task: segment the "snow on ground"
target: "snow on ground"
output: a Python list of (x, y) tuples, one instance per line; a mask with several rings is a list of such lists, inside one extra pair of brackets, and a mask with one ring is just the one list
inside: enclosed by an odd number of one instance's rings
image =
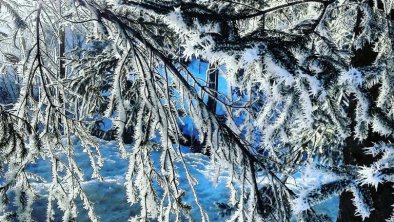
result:
[[(118, 221), (120, 222), (129, 220), (129, 216), (138, 215), (138, 206), (132, 206), (127, 203), (124, 185), (124, 179), (127, 169), (128, 161), (120, 158), (117, 142), (113, 141), (109, 142), (102, 140), (100, 148), (105, 161), (101, 171), (104, 181), (100, 182), (96, 180), (89, 180), (92, 171), (88, 157), (77, 144), (75, 147), (76, 160), (85, 174), (86, 181), (83, 185), (85, 191), (90, 199), (94, 204), (96, 212), (103, 222)], [(185, 153), (185, 158), (189, 165), (189, 169), (199, 182), (196, 188), (201, 203), (212, 221), (222, 221), (226, 219), (218, 215), (218, 209), (215, 204), (217, 202), (226, 202), (228, 195), (223, 182), (219, 182), (217, 186), (214, 186), (209, 179), (203, 174), (205, 166), (209, 165), (209, 159), (201, 154)], [(33, 208), (33, 216), (36, 221), (45, 221), (47, 202), (47, 197), (46, 188), (48, 188), (48, 184), (35, 184), (36, 187), (40, 189), (40, 196)], [(43, 160), (41, 159), (31, 166), (30, 170), (45, 178), (48, 182), (51, 180), (51, 172), (49, 160)], [(183, 200), (193, 206), (192, 212), (192, 216), (197, 222), (200, 217), (198, 209), (194, 202), (191, 192), (189, 192)], [(180, 177), (180, 188), (190, 191), (190, 189), (185, 176)], [(84, 210), (81, 210), (76, 221), (88, 221), (87, 214)], [(159, 151), (153, 154), (154, 163), (159, 163)], [(55, 221), (61, 221), (58, 216)], [(61, 215), (59, 210), (56, 214)], [(180, 175), (184, 175), (183, 171)]]
[[(88, 179), (92, 172), (86, 153), (83, 153), (79, 145), (76, 143), (75, 150), (76, 159), (83, 171), (87, 180), (83, 185), (84, 189), (87, 193), (90, 199), (95, 205), (96, 212), (103, 222), (118, 221), (127, 221), (129, 217), (138, 214), (138, 206), (131, 206), (127, 203), (124, 185), (124, 177), (127, 170), (128, 161), (120, 158), (116, 141), (100, 141), (100, 148), (105, 161), (101, 173), (104, 178), (103, 182)], [(216, 185), (212, 182), (212, 177), (215, 173), (215, 168), (210, 163), (209, 159), (205, 156), (201, 154), (189, 153), (187, 148), (183, 147), (185, 153), (185, 157), (191, 172), (199, 182), (196, 189), (200, 202), (209, 215), (211, 221), (225, 221), (226, 217), (219, 216), (219, 209), (215, 203), (227, 203), (228, 194), (223, 176)], [(45, 221), (46, 209), (47, 201), (46, 188), (49, 184), (35, 184), (40, 190), (40, 197), (35, 204), (33, 208), (33, 215), (36, 221)], [(338, 198), (333, 198), (313, 208), (319, 212), (323, 212), (329, 214), (332, 218), (334, 222), (338, 211)], [(50, 165), (48, 160), (38, 160), (36, 164), (32, 165), (29, 169), (50, 181), (51, 175)], [(192, 212), (192, 216), (195, 221), (199, 221), (200, 215), (197, 207), (193, 199), (191, 192), (188, 192), (184, 200), (193, 206)], [(184, 172), (181, 172), (180, 186), (187, 191), (191, 191), (186, 179)], [(86, 212), (82, 210), (79, 214), (77, 221), (89, 221)], [(302, 179), (296, 174), (294, 184), (305, 183), (305, 178)], [(155, 152), (152, 157), (156, 165), (159, 161), (159, 152)], [(309, 182), (312, 180), (324, 180), (324, 178), (308, 178)], [(60, 217), (55, 220), (60, 222)]]
[[(119, 152), (115, 141), (107, 142), (102, 141), (100, 147), (105, 163), (101, 170), (101, 174), (104, 178), (103, 182), (88, 179), (92, 173), (92, 169), (90, 165), (89, 159), (78, 144), (75, 147), (75, 152), (76, 160), (83, 171), (87, 180), (83, 185), (84, 189), (91, 201), (95, 204), (95, 208), (97, 215), (101, 217), (102, 221), (127, 221), (130, 215), (137, 214), (137, 209), (130, 207), (126, 200), (126, 196), (124, 186), (124, 177), (128, 164), (127, 160), (124, 160), (120, 158)], [(49, 184), (35, 184), (41, 188), (40, 193), (40, 197), (33, 208), (33, 217), (38, 221), (45, 221), (47, 202), (47, 194), (45, 191), (48, 185)], [(49, 160), (43, 160), (41, 159), (34, 165), (29, 169), (43, 177), (48, 181), (51, 180), (51, 172)], [(86, 212), (82, 211), (79, 215), (78, 221), (89, 221)], [(56, 219), (60, 222), (60, 217)]]

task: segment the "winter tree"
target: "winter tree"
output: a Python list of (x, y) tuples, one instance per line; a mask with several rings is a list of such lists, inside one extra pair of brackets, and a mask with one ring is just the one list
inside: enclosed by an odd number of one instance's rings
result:
[[(0, 127), (0, 216), (1, 220), (32, 221), (32, 206), (38, 194), (32, 183), (41, 182), (47, 184), (48, 200), (46, 219), (51, 221), (58, 217), (56, 208), (60, 208), (63, 221), (75, 221), (80, 210), (76, 202), (82, 201), (91, 222), (100, 220), (82, 186), (87, 177), (76, 160), (75, 143), (80, 142), (90, 161), (92, 179), (101, 180), (100, 169), (105, 163), (93, 129), (97, 121), (111, 120), (121, 157), (130, 161), (124, 183), (128, 202), (139, 207), (139, 214), (131, 216), (130, 221), (181, 221), (186, 220), (209, 221), (208, 216), (194, 187), (198, 182), (194, 176), (182, 150), (183, 145), (191, 146), (191, 140), (197, 140), (198, 151), (207, 155), (217, 170), (216, 179), (224, 174), (230, 198), (225, 205), (233, 210), (228, 221), (290, 221), (293, 217), (300, 221), (330, 221), (327, 215), (316, 213), (314, 206), (326, 199), (340, 194), (340, 211), (337, 221), (393, 221), (394, 217), (392, 206), (394, 202), (393, 187), (394, 84), (392, 43), (393, 35), (394, 2), (390, 0), (214, 0), (139, 0), (0, 0), (0, 47), (2, 74), (12, 77), (0, 88), (9, 91), (13, 86), (13, 99), (1, 98)], [(30, 170), (30, 166), (42, 158), (51, 164), (51, 177), (48, 181)], [(188, 67), (195, 59), (208, 65), (205, 81), (200, 79)], [(326, 179), (311, 183), (293, 184), (295, 175), (306, 178), (318, 175), (330, 175)], [(221, 93), (218, 89), (218, 75), (226, 77), (228, 93)], [(190, 123), (196, 131), (196, 135), (185, 135), (181, 129)], [(184, 201), (185, 192), (194, 196), (194, 204)], [(155, 151), (161, 152), (158, 165), (151, 157)], [(197, 208), (200, 214), (196, 219), (190, 215), (191, 208)], [(189, 184), (189, 190), (179, 188), (182, 180)], [(187, 116), (193, 123), (185, 122)]]

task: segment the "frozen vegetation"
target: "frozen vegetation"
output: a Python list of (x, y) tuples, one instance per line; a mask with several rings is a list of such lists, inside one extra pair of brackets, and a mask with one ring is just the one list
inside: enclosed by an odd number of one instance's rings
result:
[[(127, 221), (129, 217), (137, 215), (139, 212), (138, 206), (132, 206), (127, 202), (124, 184), (125, 182), (125, 176), (128, 166), (128, 162), (120, 157), (116, 142), (100, 141), (100, 149), (104, 158), (104, 165), (100, 172), (103, 177), (103, 181), (99, 181), (90, 179), (92, 172), (87, 154), (83, 152), (77, 139), (75, 143), (76, 160), (85, 174), (86, 182), (83, 183), (83, 188), (94, 205), (95, 210), (103, 222), (123, 221)], [(212, 178), (215, 178), (216, 170), (207, 157), (201, 154), (193, 153), (189, 153), (189, 148), (183, 147), (186, 159), (192, 173), (199, 182), (196, 188), (201, 204), (207, 212), (211, 221), (225, 221), (232, 214), (234, 209), (229, 207), (226, 203), (229, 197), (228, 191), (225, 185), (225, 174), (220, 177), (218, 181), (213, 181)], [(51, 183), (34, 183), (33, 186), (37, 189), (40, 196), (33, 206), (33, 218), (37, 221), (45, 221), (46, 217), (48, 187)], [(300, 175), (294, 175), (294, 178), (289, 182), (289, 186), (296, 191), (296, 189), (304, 184), (311, 184), (322, 183), (329, 178), (324, 175), (309, 175), (305, 178), (300, 178)], [(334, 197), (314, 207), (316, 211), (327, 214), (335, 221), (338, 213), (338, 198)], [(49, 160), (40, 160), (28, 167), (31, 171), (42, 177), (47, 181), (51, 180), (51, 172)], [(82, 211), (77, 217), (77, 221), (89, 221), (86, 212)], [(184, 201), (194, 207), (194, 200), (191, 194), (187, 193)], [(152, 153), (152, 158), (159, 169), (159, 151)], [(200, 216), (197, 209), (193, 207), (192, 216), (197, 222)], [(189, 190), (187, 181), (181, 181), (180, 189)], [(60, 212), (58, 212), (55, 221), (61, 220)], [(184, 172), (179, 173), (184, 177)], [(77, 204), (81, 208), (81, 202)]]
[(227, 221), (231, 222), (290, 221), (304, 222), (393, 221), (394, 189), (394, 26), (394, 4), (391, 0), (78, 0), (0, 0), (0, 221), (94, 221)]

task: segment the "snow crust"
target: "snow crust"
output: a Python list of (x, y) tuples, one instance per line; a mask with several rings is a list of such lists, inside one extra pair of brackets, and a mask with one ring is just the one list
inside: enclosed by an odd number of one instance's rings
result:
[[(139, 207), (136, 205), (131, 206), (127, 202), (126, 191), (124, 186), (125, 176), (128, 166), (128, 161), (120, 157), (118, 145), (117, 141), (100, 141), (100, 149), (104, 160), (104, 164), (100, 172), (103, 177), (103, 181), (94, 180), (90, 180), (92, 173), (89, 160), (78, 142), (75, 145), (75, 153), (77, 162), (85, 173), (86, 182), (83, 185), (84, 190), (94, 205), (96, 213), (102, 222), (123, 221), (127, 221), (131, 215), (139, 215)], [(230, 193), (227, 188), (225, 179), (226, 173), (225, 171), (217, 182), (212, 180), (217, 172), (216, 167), (212, 165), (208, 157), (201, 154), (194, 153), (190, 153), (188, 147), (182, 147), (185, 158), (191, 172), (197, 180), (196, 191), (202, 206), (206, 211), (211, 221), (225, 221), (230, 216), (231, 208), (224, 212), (218, 208), (218, 203), (228, 203)], [(49, 183), (34, 183), (34, 186), (40, 191), (38, 200), (33, 204), (33, 218), (37, 221), (46, 221), (47, 193)], [(294, 184), (289, 184), (292, 189), (296, 189), (303, 184), (320, 183), (331, 179), (322, 174), (312, 174), (308, 177), (301, 178), (299, 174), (294, 174)], [(338, 197), (334, 197), (318, 205), (314, 208), (316, 211), (328, 214), (335, 222), (338, 211)], [(47, 181), (51, 181), (51, 166), (48, 160), (39, 159), (35, 164), (30, 166), (30, 170), (45, 178)], [(187, 192), (184, 200), (192, 206), (192, 217), (194, 221), (199, 221), (201, 216), (199, 211), (194, 202), (193, 196), (191, 192)], [(87, 213), (83, 211), (81, 200), (79, 203), (81, 211), (78, 215), (77, 221), (89, 221)], [(182, 189), (189, 190), (185, 172), (181, 172), (180, 187)], [(160, 151), (155, 151), (152, 156), (154, 164), (159, 168), (160, 156)], [(55, 221), (60, 220), (61, 211), (57, 209), (55, 212)], [(126, 145), (126, 149), (130, 149), (131, 145)]]

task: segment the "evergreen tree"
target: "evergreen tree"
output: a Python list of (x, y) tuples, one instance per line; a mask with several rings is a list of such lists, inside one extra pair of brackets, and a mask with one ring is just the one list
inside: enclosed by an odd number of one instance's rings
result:
[[(180, 220), (190, 217), (190, 206), (183, 201), (185, 190), (180, 189), (180, 167), (186, 172), (186, 180), (201, 215), (197, 220), (209, 221), (194, 187), (198, 181), (191, 174), (180, 147), (187, 140), (180, 129), (185, 116), (192, 119), (201, 145), (208, 149), (213, 164), (226, 175), (230, 198), (226, 207), (234, 209), (229, 221), (289, 221), (294, 216), (300, 221), (328, 221), (327, 216), (315, 213), (313, 206), (334, 195), (341, 195), (341, 212), (339, 220), (345, 221), (390, 219), (393, 201), (393, 176), (394, 94), (392, 32), (393, 2), (389, 0), (301, 0), (297, 1), (273, 0), (215, 0), (142, 0), (50, 0), (24, 1), (0, 0), (2, 65), (14, 70), (22, 80), (18, 99), (11, 107), (1, 105), (0, 160), (0, 176), (5, 179), (0, 184), (0, 219), (30, 221), (35, 192), (30, 182), (44, 180), (29, 171), (28, 165), (41, 158), (48, 159), (53, 167), (49, 189), (47, 219), (54, 220), (54, 203), (63, 211), (63, 221), (75, 220), (78, 211), (75, 199), (81, 198), (92, 222), (98, 220), (93, 207), (80, 185), (85, 179), (75, 159), (73, 144), (79, 140), (90, 160), (93, 171), (92, 177), (101, 180), (100, 167), (104, 164), (97, 142), (90, 129), (99, 118), (112, 119), (121, 156), (130, 160), (125, 184), (128, 202), (140, 205), (140, 213), (131, 220)], [(207, 81), (198, 80), (186, 65), (193, 59), (207, 61), (212, 69), (208, 71)], [(331, 174), (330, 179), (311, 184), (291, 185), (291, 179), (298, 171), (305, 178), (318, 174)], [(219, 69), (223, 72), (231, 91), (228, 95), (219, 94), (217, 85)], [(77, 35), (86, 37), (86, 43), (67, 46), (67, 40)], [(151, 153), (160, 149), (160, 169), (154, 166)], [(7, 208), (12, 191), (17, 208), (16, 214)], [(216, 115), (217, 106), (223, 107), (225, 115)], [(124, 146), (127, 138), (133, 143), (131, 150)], [(133, 136), (129, 139), (125, 129), (131, 129)]]

